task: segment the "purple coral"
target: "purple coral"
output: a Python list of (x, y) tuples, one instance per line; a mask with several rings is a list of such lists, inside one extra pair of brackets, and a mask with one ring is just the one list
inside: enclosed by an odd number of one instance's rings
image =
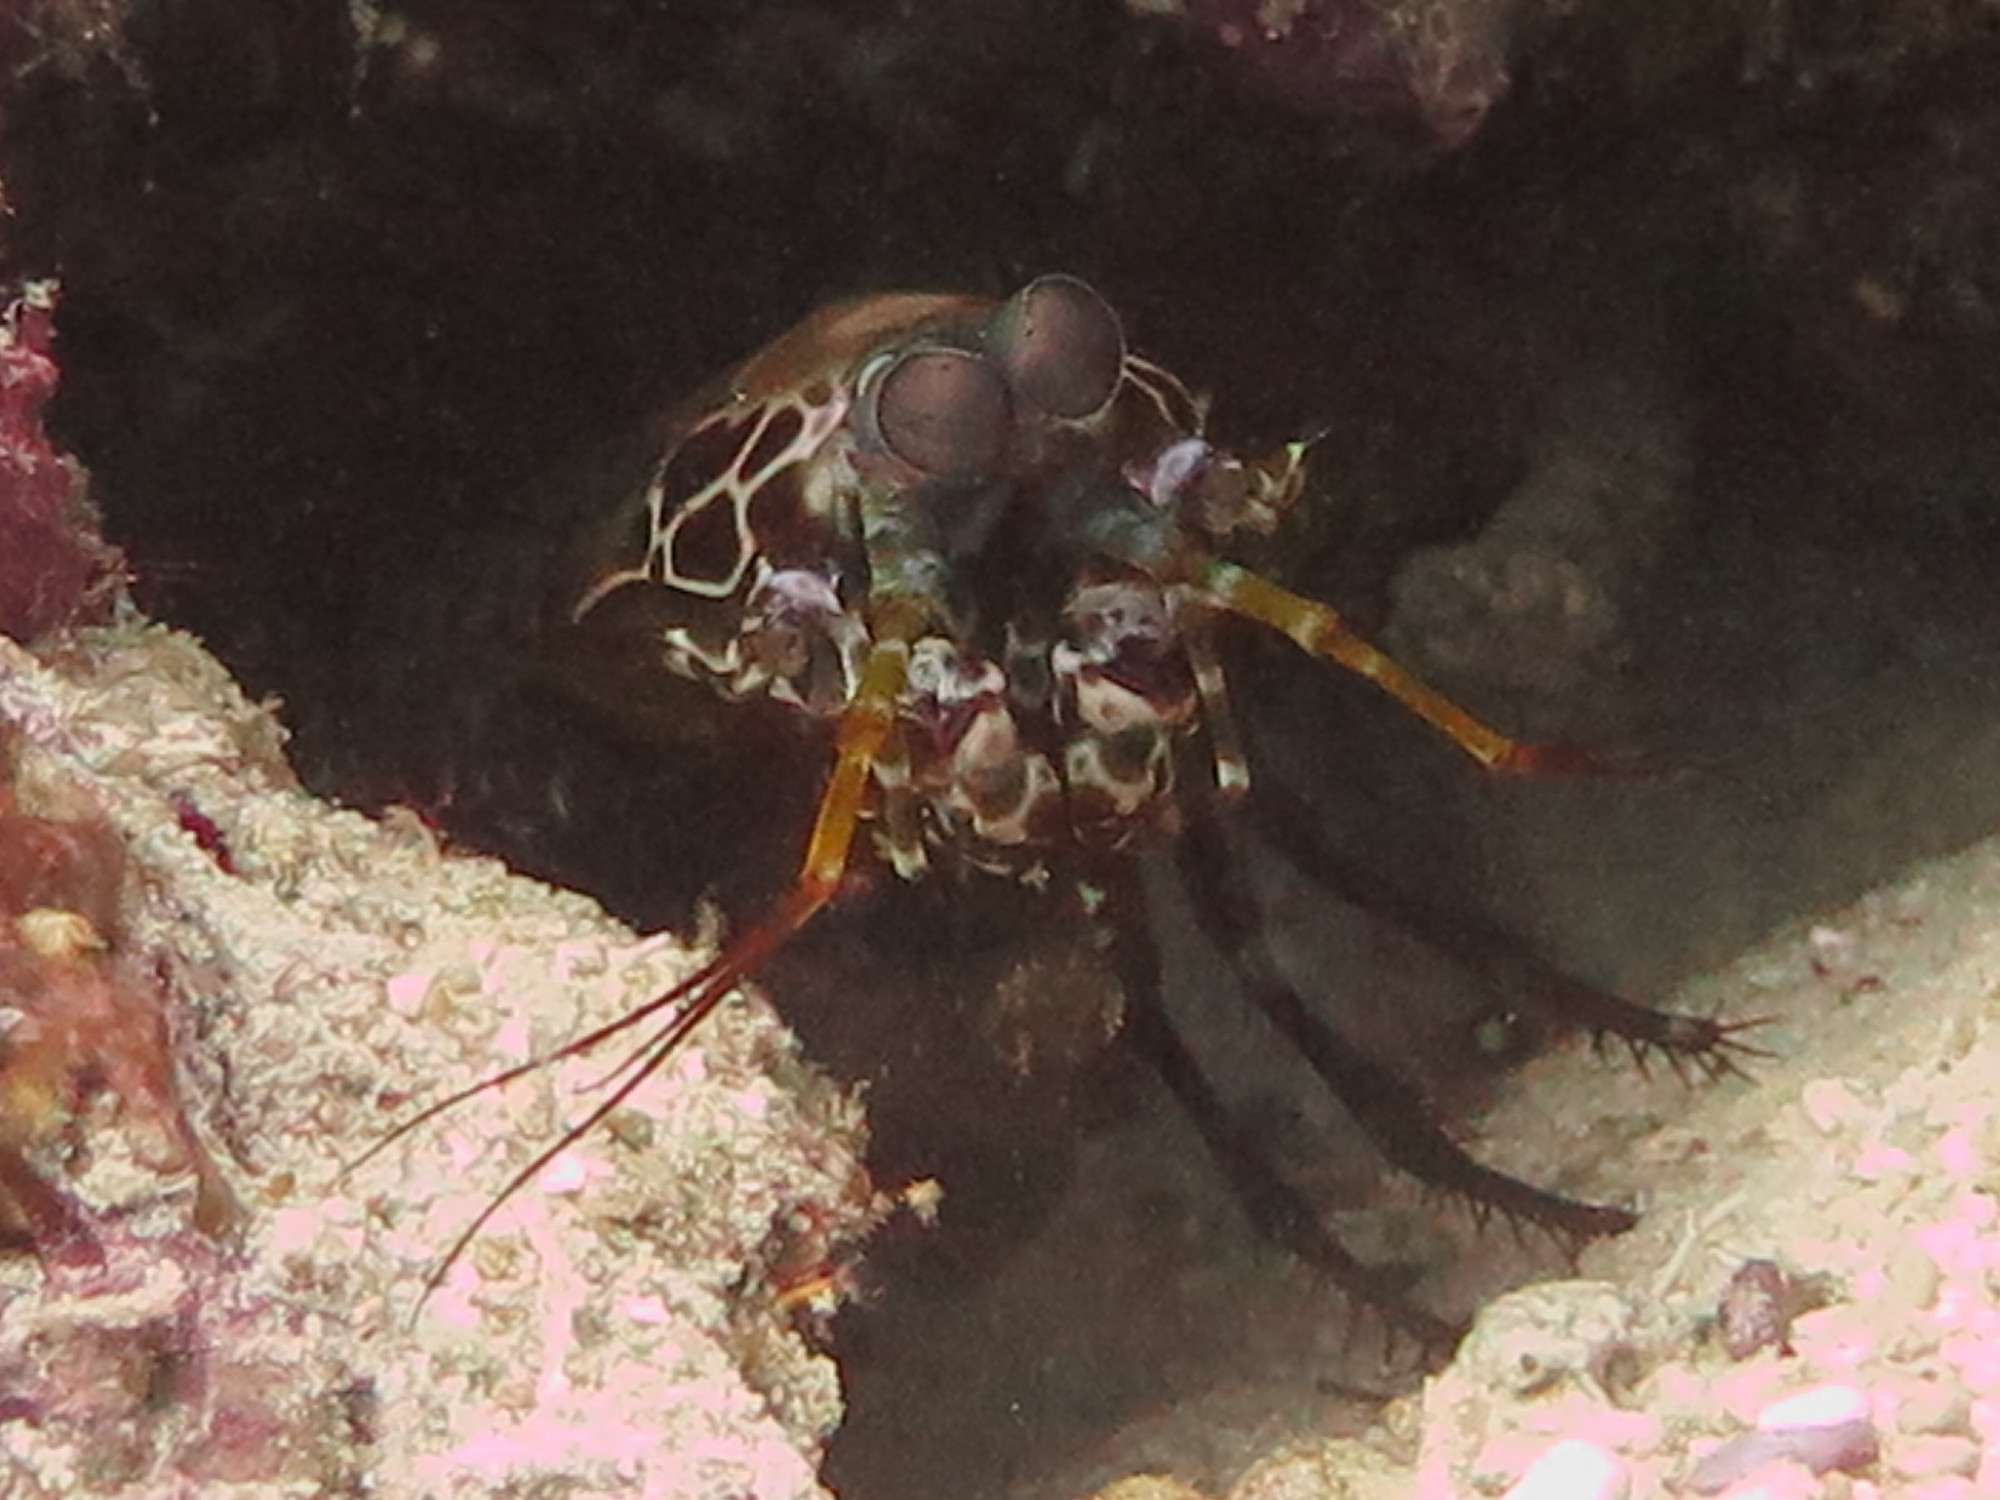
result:
[(1414, 119), (1434, 141), (1453, 147), (1470, 138), (1508, 87), (1506, 14), (1494, 0), (1186, 0), (1182, 15), (1223, 50), (1244, 88), (1285, 108), (1318, 116)]

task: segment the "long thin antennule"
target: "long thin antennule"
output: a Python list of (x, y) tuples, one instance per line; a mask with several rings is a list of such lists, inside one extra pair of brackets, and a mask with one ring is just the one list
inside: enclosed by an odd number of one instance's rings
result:
[(335, 1183), (346, 1184), (354, 1174), (389, 1148), (425, 1125), (462, 1104), (561, 1061), (590, 1052), (605, 1041), (636, 1026), (700, 988), (723, 969), (726, 954), (706, 964), (694, 974), (639, 1007), (553, 1050), (491, 1075), (431, 1103), (381, 1137), (341, 1169)]
[[(502, 1208), (560, 1155), (592, 1131), (622, 1105), (667, 1062), (733, 988), (739, 976), (736, 965), (718, 960), (693, 979), (584, 1039), (593, 1043), (658, 1011), (660, 1007), (698, 985), (690, 1002), (637, 1051), (644, 1061), (604, 1099), (515, 1172), (459, 1234), (428, 1273), (409, 1317), (412, 1325), (468, 1247)], [(440, 1103), (399, 1130), (398, 1135), (460, 1100), (525, 1071), (519, 1067)], [(550, 1058), (574, 1055), (580, 1048), (574, 1043)]]

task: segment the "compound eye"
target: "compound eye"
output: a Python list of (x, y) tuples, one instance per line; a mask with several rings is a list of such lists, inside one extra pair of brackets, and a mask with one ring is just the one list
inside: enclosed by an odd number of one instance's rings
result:
[(895, 356), (881, 375), (861, 394), (862, 417), (891, 455), (927, 477), (959, 481), (974, 480), (995, 471), (1011, 427), (1008, 392), (1000, 373), (979, 356), (952, 348), (920, 348)]
[(989, 337), (989, 353), (1017, 393), (1039, 410), (1059, 419), (1074, 421), (1094, 416), (1108, 405), (1119, 386), (1126, 350), (1121, 322), (1110, 306), (1091, 287), (1071, 276), (1053, 275), (1040, 278), (1015, 294), (996, 315)]

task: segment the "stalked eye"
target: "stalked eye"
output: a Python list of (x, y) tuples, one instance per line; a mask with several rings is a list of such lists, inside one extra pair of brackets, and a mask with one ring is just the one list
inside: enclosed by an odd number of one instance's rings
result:
[(1009, 436), (1010, 414), (1007, 388), (999, 372), (979, 356), (953, 348), (930, 347), (911, 350), (892, 357), (874, 380), (864, 375), (858, 405), (863, 424), (890, 454), (926, 477), (968, 481), (992, 473)]
[(989, 353), (1018, 395), (1040, 410), (1059, 419), (1075, 421), (1095, 415), (1109, 403), (1118, 388), (1126, 352), (1122, 326), (1115, 312), (1092, 288), (1071, 276), (1043, 276), (1015, 294), (996, 315), (989, 336)]

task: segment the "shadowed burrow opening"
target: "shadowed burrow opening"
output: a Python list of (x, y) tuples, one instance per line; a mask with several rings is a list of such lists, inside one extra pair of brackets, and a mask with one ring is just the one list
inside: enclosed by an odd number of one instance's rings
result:
[[(1315, 435), (1305, 500), (1245, 561), (1322, 600), (1510, 733), (1586, 743), (1644, 774), (1496, 783), (1366, 685), (1245, 629), (1221, 643), (1255, 778), (1289, 811), (1217, 845), (1254, 899), (1254, 932), (1312, 1010), (1401, 1077), (1432, 1119), (1466, 1131), (1516, 1060), (1552, 1037), (1529, 993), (1469, 970), (1464, 948), (1496, 932), (1601, 989), (1644, 1002), (1920, 856), (1990, 828), (2000, 792), (1971, 768), (1995, 699), (1993, 349), (1996, 112), (1979, 85), (1992, 43), (1897, 47), (1890, 29), (1796, 36), (1745, 73), (1745, 35), (1718, 18), (1699, 38), (1600, 22), (1518, 30), (1453, 92), (1283, 53), (1219, 59), (1201, 25), (1058, 1), (842, 12), (759, 4), (688, 12), (415, 6), (363, 36), (342, 9), (207, 4), (127, 17), (112, 49), (44, 45), (8, 85), (4, 169), (14, 265), (63, 279), (59, 435), (83, 460), (144, 607), (200, 634), (254, 693), (280, 697), (302, 775), (329, 798), (414, 805), (458, 837), (652, 925), (685, 923), (701, 898), (752, 913), (782, 889), (809, 829), (828, 750), (792, 716), (685, 694), (636, 732), (537, 668), (522, 606), (566, 541), (645, 481), (663, 412), (829, 299), (898, 287), (1006, 293), (1049, 270), (1084, 276), (1119, 310), (1133, 344), (1213, 397), (1213, 434), (1250, 452)], [(879, 1178), (945, 1184), (941, 1224), (885, 1236), (833, 1328), (852, 1411), (828, 1461), (843, 1494), (881, 1497), (1026, 1486), (1135, 1420), (1252, 1387), (1310, 1395), (1331, 1422), (1408, 1378), (1372, 1321), (1254, 1231), (1214, 1154), (1116, 1033), (1117, 988), (1100, 938), (1060, 900), (978, 876), (906, 886), (874, 867), (766, 976), (817, 1058), (871, 1087)], [(1364, 1260), (1407, 1266), (1412, 1294), (1450, 1321), (1505, 1284), (1565, 1267), (1558, 1243), (1486, 1230), (1398, 1175), (1247, 997), (1209, 929), (1220, 896), (1178, 874), (1166, 848), (1138, 860), (1168, 1013), (1210, 1076), (1236, 1130)], [(1339, 858), (1339, 879), (1301, 863), (1281, 822), (1309, 823)], [(1596, 1156), (1558, 1191), (1615, 1196), (1631, 1183)], [(1383, 915), (1386, 891), (1420, 912), (1414, 935)]]

